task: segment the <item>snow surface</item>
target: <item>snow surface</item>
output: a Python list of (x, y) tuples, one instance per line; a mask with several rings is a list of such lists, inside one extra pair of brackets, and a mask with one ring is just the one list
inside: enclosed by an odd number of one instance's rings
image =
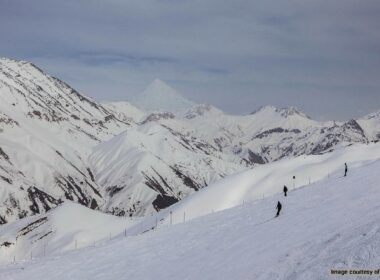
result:
[[(52, 257), (41, 258), (0, 267), (1, 279), (88, 279), (270, 279), (330, 279), (330, 269), (377, 269), (380, 259), (380, 228), (379, 221), (380, 209), (379, 202), (380, 160), (356, 163), (359, 167), (350, 166), (348, 177), (332, 176), (306, 187), (290, 191), (288, 198), (278, 194), (250, 203), (201, 217), (185, 223), (171, 226), (161, 226), (157, 230), (129, 238), (120, 237), (100, 247), (91, 247)], [(226, 180), (231, 188), (238, 187), (246, 175), (243, 173)], [(282, 200), (283, 210), (279, 218), (274, 218), (276, 202)], [(351, 162), (355, 161), (355, 154), (347, 153), (347, 158)], [(324, 165), (322, 160), (320, 165), (315, 165), (315, 170)]]
[[(0, 244), (3, 244), (0, 248), (0, 264), (8, 263), (14, 258), (17, 260), (23, 260), (33, 257), (40, 257), (46, 255), (52, 255), (67, 251), (96, 245), (108, 240), (123, 232), (137, 222), (137, 219), (132, 220), (102, 213), (71, 202), (66, 202), (45, 214), (25, 218), (18, 221), (0, 226)], [(4, 244), (5, 242), (13, 243), (7, 247)]]

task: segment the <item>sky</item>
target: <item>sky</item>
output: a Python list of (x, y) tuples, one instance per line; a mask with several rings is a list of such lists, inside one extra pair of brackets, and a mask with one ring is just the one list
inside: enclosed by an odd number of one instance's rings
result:
[(376, 0), (276, 0), (272, 1), (240, 0), (229, 1), (215, 0), (86, 0), (0, 0), (0, 56), (31, 61), (50, 74), (63, 80), (81, 92), (100, 101), (128, 100), (140, 92), (152, 81), (157, 78), (162, 79), (186, 97), (199, 103), (209, 103), (229, 113), (242, 114), (251, 112), (261, 106), (270, 105), (281, 107), (294, 106), (317, 120), (341, 120), (358, 117), (380, 109), (380, 1)]

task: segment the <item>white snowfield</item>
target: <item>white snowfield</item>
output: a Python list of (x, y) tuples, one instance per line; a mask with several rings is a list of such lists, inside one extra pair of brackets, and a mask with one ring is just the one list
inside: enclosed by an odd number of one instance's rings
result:
[[(61, 254), (7, 265), (0, 268), (0, 279), (197, 279), (332, 279), (331, 270), (339, 270), (343, 273), (360, 273), (365, 277), (378, 268), (380, 260), (380, 206), (379, 201), (380, 193), (380, 156), (378, 144), (353, 147), (322, 156), (299, 158), (275, 163), (271, 172), (253, 170), (232, 176), (191, 196), (179, 204), (182, 209), (193, 209), (201, 207), (201, 197), (209, 198), (210, 206), (220, 206), (224, 208), (235, 205), (226, 203), (240, 198), (255, 199), (255, 188), (260, 193), (260, 177), (273, 176), (275, 181), (281, 179), (281, 175), (298, 171), (296, 179), (313, 171), (321, 180), (301, 188), (291, 190), (286, 198), (280, 193), (259, 200), (204, 216), (200, 212), (197, 219), (174, 225), (160, 224), (156, 230), (125, 238), (123, 234), (108, 243)], [(283, 209), (279, 218), (274, 218), (277, 201), (282, 201)], [(343, 161), (348, 161), (349, 166), (348, 177), (343, 177)], [(361, 279), (358, 274), (351, 274), (344, 278), (353, 279)], [(279, 192), (273, 188), (268, 188), (267, 194)], [(235, 192), (228, 189), (234, 189), (239, 196), (230, 198)], [(81, 220), (80, 224), (86, 228), (86, 220)], [(257, 179), (255, 171), (262, 173)], [(326, 177), (325, 170), (332, 172)], [(217, 188), (220, 194), (215, 198)], [(108, 221), (102, 226), (108, 228)], [(296, 186), (302, 185), (300, 180)], [(219, 199), (224, 203), (218, 204)]]

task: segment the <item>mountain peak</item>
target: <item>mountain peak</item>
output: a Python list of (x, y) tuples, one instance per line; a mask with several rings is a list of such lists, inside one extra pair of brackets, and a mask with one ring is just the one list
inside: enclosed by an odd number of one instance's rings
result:
[(131, 103), (137, 107), (148, 112), (160, 111), (164, 111), (176, 113), (185, 111), (195, 105), (195, 103), (189, 100), (184, 97), (174, 89), (165, 82), (159, 79), (155, 79), (152, 83), (148, 85), (144, 91), (137, 95), (132, 99)]
[(198, 117), (198, 116), (213, 115), (218, 115), (223, 114), (223, 112), (215, 107), (211, 105), (207, 104), (200, 104), (195, 106), (194, 106), (187, 111), (184, 116), (188, 119), (192, 119)]
[(290, 106), (291, 107), (278, 108), (274, 106), (263, 106), (251, 113), (251, 115), (266, 113), (275, 113), (279, 114), (283, 117), (286, 118), (292, 116), (298, 116), (309, 119), (311, 118), (305, 114), (297, 109), (297, 108)]

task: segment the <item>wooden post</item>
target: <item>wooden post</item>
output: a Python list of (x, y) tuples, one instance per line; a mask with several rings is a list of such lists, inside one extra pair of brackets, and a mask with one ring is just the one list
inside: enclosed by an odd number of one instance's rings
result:
[(170, 211), (170, 225), (172, 225), (172, 211)]

